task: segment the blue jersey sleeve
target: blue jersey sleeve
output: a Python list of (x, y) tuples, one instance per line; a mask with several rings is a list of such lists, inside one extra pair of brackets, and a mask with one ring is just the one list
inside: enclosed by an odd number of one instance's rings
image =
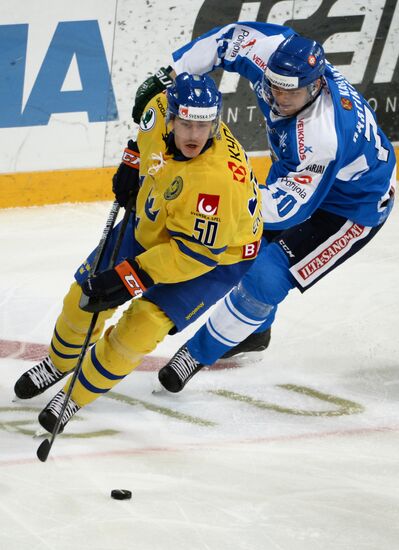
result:
[(232, 72), (236, 72), (247, 78), (254, 84), (262, 75), (271, 54), (284, 39), (294, 33), (292, 29), (283, 26), (266, 23), (248, 22), (237, 22), (222, 27), (218, 27), (199, 37), (173, 53), (174, 67), (178, 74), (185, 71), (200, 74), (207, 73), (219, 68)]
[(395, 159), (392, 146), (379, 128), (369, 105), (339, 72), (327, 63), (323, 92), (315, 102), (296, 116), (289, 119), (274, 116), (261, 94), (262, 77), (270, 57), (283, 40), (295, 33), (288, 27), (266, 23), (250, 22), (236, 22), (222, 27), (214, 28), (173, 53), (175, 72), (207, 73), (219, 68), (240, 74), (251, 82), (261, 110), (267, 122), (267, 132), (270, 149), (275, 160), (262, 190), (262, 208), (266, 229), (284, 229), (303, 222), (320, 208), (369, 226), (379, 225), (386, 218), (388, 211), (387, 202), (395, 176)]

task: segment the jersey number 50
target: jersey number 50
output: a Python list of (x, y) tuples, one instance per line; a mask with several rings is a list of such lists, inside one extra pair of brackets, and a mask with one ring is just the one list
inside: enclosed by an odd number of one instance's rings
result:
[(205, 246), (209, 247), (213, 246), (215, 241), (218, 227), (218, 223), (214, 221), (207, 220), (200, 218), (196, 218), (194, 225), (194, 237)]

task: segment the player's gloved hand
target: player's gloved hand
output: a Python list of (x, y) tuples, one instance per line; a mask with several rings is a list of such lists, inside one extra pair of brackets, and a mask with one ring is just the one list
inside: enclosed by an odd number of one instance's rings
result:
[(136, 93), (134, 107), (133, 105), (132, 115), (134, 122), (139, 123), (145, 107), (150, 100), (156, 95), (172, 85), (174, 80), (171, 76), (173, 69), (170, 65), (166, 68), (162, 67), (153, 75), (145, 80), (138, 88)]
[(93, 313), (116, 307), (135, 297), (139, 297), (146, 289), (155, 283), (152, 279), (139, 265), (134, 259), (126, 259), (114, 268), (107, 270), (87, 279), (82, 285), (83, 294), (89, 297), (88, 303), (80, 307), (85, 311)]
[(129, 139), (128, 144), (123, 153), (121, 163), (113, 177), (112, 182), (112, 189), (119, 204), (122, 208), (126, 206), (131, 196), (134, 196), (134, 206), (136, 201), (137, 196), (140, 186), (139, 181), (140, 155), (137, 142), (130, 140)]

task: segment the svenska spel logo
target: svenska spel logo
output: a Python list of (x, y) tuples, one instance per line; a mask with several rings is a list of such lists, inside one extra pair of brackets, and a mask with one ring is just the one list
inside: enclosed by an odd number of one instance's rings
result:
[(202, 214), (210, 216), (213, 216), (217, 214), (220, 197), (219, 195), (199, 194), (197, 201), (197, 211)]

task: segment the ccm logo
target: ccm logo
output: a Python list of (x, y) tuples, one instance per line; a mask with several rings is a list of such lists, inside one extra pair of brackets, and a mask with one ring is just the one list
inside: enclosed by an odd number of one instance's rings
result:
[(134, 276), (133, 274), (129, 274), (124, 277), (124, 282), (130, 293), (133, 297), (137, 297), (141, 296), (143, 292), (143, 288)]
[(140, 157), (139, 153), (136, 153), (126, 148), (123, 153), (122, 160), (122, 162), (133, 168), (137, 169), (138, 170), (140, 166)]
[(244, 259), (248, 259), (255, 258), (257, 255), (260, 247), (261, 241), (255, 241), (257, 242), (250, 243), (243, 246), (243, 251), (242, 258)]
[(134, 297), (139, 297), (146, 289), (145, 285), (142, 283), (134, 269), (126, 259), (114, 268), (118, 274), (129, 293)]

